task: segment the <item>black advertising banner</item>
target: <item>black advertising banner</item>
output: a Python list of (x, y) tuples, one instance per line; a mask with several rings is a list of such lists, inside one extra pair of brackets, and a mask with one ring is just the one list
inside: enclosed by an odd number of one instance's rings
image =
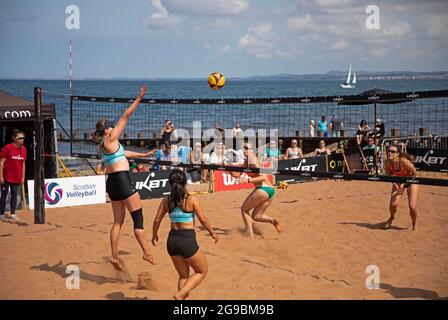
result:
[[(311, 157), (299, 159), (283, 160), (278, 161), (278, 170), (286, 170), (308, 172), (326, 172), (326, 156), (319, 156), (317, 157)], [(280, 175), (276, 175), (276, 184), (282, 181), (291, 182), (296, 182), (311, 181), (314, 179), (311, 177), (296, 176)]]
[(130, 174), (132, 182), (133, 182), (140, 195), (141, 199), (161, 198), (165, 195), (169, 194), (171, 190), (168, 181), (169, 176), (172, 170), (164, 170), (162, 171), (146, 172), (132, 173)]
[(328, 157), (328, 171), (331, 172), (343, 172), (344, 164), (344, 158), (342, 153), (333, 153), (329, 156)]
[(364, 149), (362, 150), (365, 158), (366, 159), (366, 163), (369, 170), (372, 170), (370, 169), (374, 168), (375, 158), (375, 152), (373, 148), (371, 149)]
[(447, 162), (448, 155), (448, 151), (444, 150), (433, 149), (421, 148), (407, 148), (407, 153), (415, 157), (413, 161), (415, 166), (417, 170), (425, 171), (440, 172), (448, 172), (448, 160)]

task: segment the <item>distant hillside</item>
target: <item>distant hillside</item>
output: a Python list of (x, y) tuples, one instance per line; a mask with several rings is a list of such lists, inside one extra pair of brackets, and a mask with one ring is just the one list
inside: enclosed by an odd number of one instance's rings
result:
[[(422, 72), (400, 71), (386, 72), (356, 71), (357, 78), (360, 79), (381, 80), (394, 79), (448, 79), (448, 71), (430, 72)], [(253, 80), (336, 80), (345, 79), (347, 76), (347, 71), (331, 71), (324, 74), (306, 74), (302, 75), (292, 74), (258, 75), (244, 78), (237, 78), (245, 81), (246, 79)]]
[[(362, 80), (383, 80), (404, 79), (408, 80), (415, 79), (432, 79), (437, 80), (444, 79), (448, 79), (448, 71), (426, 72), (398, 71), (386, 72), (388, 71), (380, 71), (376, 72), (370, 71), (356, 71), (357, 79)], [(235, 77), (227, 76), (228, 79), (244, 81), (269, 80), (289, 81), (300, 80), (306, 80), (310, 81), (315, 80), (338, 80), (343, 81), (347, 76), (347, 71), (330, 71), (323, 74), (292, 74), (286, 73), (267, 75), (257, 75), (245, 77)], [(99, 78), (89, 77), (84, 77), (73, 80), (76, 81), (81, 81), (85, 80), (94, 81), (204, 81), (204, 77), (200, 77), (178, 78), (174, 77), (170, 78), (154, 77), (143, 78), (127, 77)], [(66, 78), (26, 78), (26, 79), (18, 77), (0, 77), (0, 80), (69, 80)]]

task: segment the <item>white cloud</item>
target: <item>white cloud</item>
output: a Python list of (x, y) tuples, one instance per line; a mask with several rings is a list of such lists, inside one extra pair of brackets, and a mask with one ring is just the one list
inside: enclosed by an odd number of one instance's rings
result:
[(178, 14), (192, 15), (203, 16), (236, 16), (241, 14), (247, 11), (249, 7), (249, 0), (188, 0), (190, 1), (182, 0), (163, 0), (165, 7), (169, 9), (171, 13), (172, 12)]
[(292, 30), (297, 31), (309, 31), (314, 30), (316, 29), (316, 25), (314, 22), (313, 18), (308, 14), (306, 14), (306, 15), (294, 17), (289, 18), (286, 23), (288, 27)]
[(384, 35), (389, 36), (393, 36), (402, 37), (411, 32), (411, 27), (409, 23), (403, 22), (398, 22), (396, 23), (387, 25), (384, 29)]
[(447, 33), (448, 29), (448, 16), (444, 14), (435, 14), (431, 15), (425, 19), (426, 21), (425, 25), (426, 29), (426, 33), (429, 37), (434, 38), (445, 37), (443, 38), (448, 39)]
[(275, 48), (278, 42), (278, 39), (273, 32), (271, 23), (261, 23), (253, 27), (250, 27), (248, 33), (247, 33), (239, 38), (238, 43), (239, 47), (254, 55), (259, 58), (269, 58), (275, 54)]
[(191, 30), (193, 32), (200, 32), (202, 29), (200, 25), (196, 25), (192, 27)]
[(175, 28), (175, 29), (179, 28), (182, 23), (181, 19), (174, 15), (170, 15), (168, 11), (165, 7), (161, 2), (161, 0), (151, 0), (152, 7), (158, 11), (152, 14), (147, 20), (147, 24), (149, 28)]
[(221, 53), (228, 53), (232, 51), (232, 47), (231, 49), (230, 45), (226, 44), (224, 46), (219, 48), (218, 51)]
[(353, 4), (353, 1), (351, 0), (313, 0), (312, 2), (319, 7), (324, 8), (341, 8), (349, 6)]
[(381, 58), (385, 57), (388, 53), (389, 52), (388, 49), (384, 48), (380, 48), (382, 49), (377, 49), (372, 51), (373, 56), (375, 56), (377, 58)]
[(332, 25), (328, 25), (328, 29), (331, 34), (338, 36), (343, 36), (347, 34), (347, 32), (348, 31), (344, 30), (344, 26), (331, 24)]
[(335, 42), (335, 43), (330, 46), (331, 49), (340, 50), (346, 49), (348, 46), (348, 44), (346, 40), (344, 39), (340, 39)]

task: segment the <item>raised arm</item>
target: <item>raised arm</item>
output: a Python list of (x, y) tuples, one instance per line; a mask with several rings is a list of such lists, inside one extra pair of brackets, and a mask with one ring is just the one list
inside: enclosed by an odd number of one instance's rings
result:
[(210, 222), (204, 212), (201, 206), (199, 201), (196, 197), (192, 196), (190, 196), (192, 201), (194, 211), (199, 220), (203, 226), (209, 233), (211, 237), (215, 240), (215, 243), (218, 242), (219, 238), (217, 234), (214, 231)]
[(153, 223), (153, 228), (152, 243), (155, 247), (158, 240), (158, 231), (162, 220), (168, 211), (167, 201), (166, 197), (165, 199), (164, 197), (160, 203), (158, 210)]
[(125, 150), (125, 154), (126, 158), (142, 158), (147, 157), (155, 153), (158, 150), (152, 150), (146, 153), (142, 153)]
[(119, 138), (123, 131), (130, 116), (131, 116), (138, 106), (148, 90), (148, 88), (146, 84), (145, 83), (140, 90), (140, 94), (139, 95), (131, 105), (126, 109), (121, 117), (118, 122), (115, 128), (112, 130), (111, 135), (111, 139), (114, 140)]

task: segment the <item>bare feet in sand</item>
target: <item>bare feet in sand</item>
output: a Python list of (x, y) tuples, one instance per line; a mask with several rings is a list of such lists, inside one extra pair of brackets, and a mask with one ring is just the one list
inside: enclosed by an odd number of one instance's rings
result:
[(384, 227), (386, 230), (390, 228), (391, 228), (393, 220), (389, 219), (386, 221), (385, 227)]
[(184, 300), (190, 295), (187, 293), (183, 295), (182, 295), (178, 293), (177, 293), (173, 295), (173, 298), (176, 300)]
[(147, 261), (154, 265), (156, 264), (154, 258), (151, 254), (144, 254), (142, 258), (143, 258), (143, 260)]
[(274, 218), (273, 224), (278, 232), (279, 233), (281, 234), (283, 232), (283, 228), (279, 221), (275, 219)]
[(123, 272), (123, 270), (120, 264), (120, 261), (118, 257), (110, 257), (108, 260), (108, 262), (112, 264), (114, 268), (118, 271)]

